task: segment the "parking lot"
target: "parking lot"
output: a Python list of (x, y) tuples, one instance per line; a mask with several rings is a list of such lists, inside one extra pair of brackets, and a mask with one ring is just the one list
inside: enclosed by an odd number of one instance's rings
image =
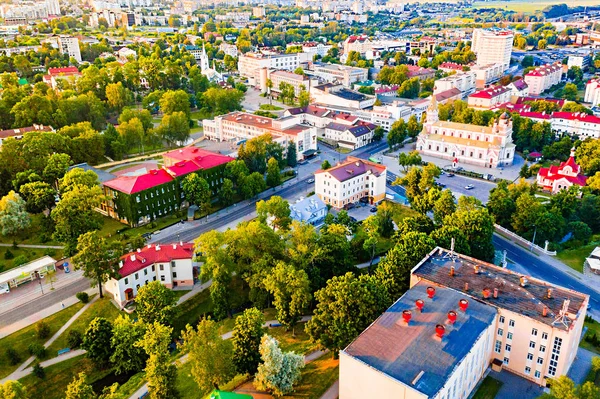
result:
[[(349, 216), (354, 218), (358, 221), (362, 221), (375, 213), (370, 210), (376, 206), (368, 204), (358, 202), (356, 206), (351, 209), (347, 210)], [(338, 211), (333, 209), (329, 212), (337, 215)]]

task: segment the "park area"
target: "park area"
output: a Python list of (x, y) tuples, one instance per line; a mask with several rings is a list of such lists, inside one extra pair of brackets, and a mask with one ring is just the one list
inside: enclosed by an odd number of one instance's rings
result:
[[(494, 1), (484, 2), (478, 1), (473, 3), (473, 8), (500, 8), (506, 10), (511, 10), (517, 12), (530, 13), (532, 14), (543, 9), (548, 6), (560, 4), (564, 4), (564, 1), (556, 0), (555, 1), (549, 0), (538, 0), (524, 1), (518, 0), (520, 1)], [(594, 5), (598, 5), (597, 0), (582, 0), (577, 2), (577, 6)]]

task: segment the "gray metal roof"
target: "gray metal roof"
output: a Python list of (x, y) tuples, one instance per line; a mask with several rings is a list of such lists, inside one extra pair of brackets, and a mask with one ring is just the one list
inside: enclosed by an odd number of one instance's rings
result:
[(93, 167), (86, 163), (83, 163), (75, 165), (69, 167), (69, 171), (76, 168), (80, 168), (84, 170), (84, 171), (88, 171), (90, 170), (97, 174), (98, 175), (98, 179), (100, 183), (103, 183), (107, 181), (115, 179), (117, 176), (103, 170)]

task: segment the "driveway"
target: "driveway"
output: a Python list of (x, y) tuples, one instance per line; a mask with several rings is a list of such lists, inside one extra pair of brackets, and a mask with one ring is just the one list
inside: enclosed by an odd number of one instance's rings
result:
[(538, 397), (543, 393), (543, 389), (536, 384), (523, 378), (504, 370), (500, 372), (490, 371), (489, 376), (504, 383), (503, 384), (495, 398), (496, 399), (513, 399), (517, 398), (522, 399), (534, 399)]

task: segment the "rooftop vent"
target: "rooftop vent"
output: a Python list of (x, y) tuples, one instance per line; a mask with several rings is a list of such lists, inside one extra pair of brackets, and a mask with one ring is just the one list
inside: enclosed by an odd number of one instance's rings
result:
[(173, 247), (174, 250), (177, 249), (177, 244), (175, 243), (174, 242)]
[(494, 288), (493, 292), (493, 296), (496, 300), (498, 297), (498, 288)]
[(455, 276), (455, 270), (454, 266), (451, 266), (450, 269), (450, 276), (453, 276), (451, 277)]
[(464, 299), (460, 299), (458, 305), (459, 303), (459, 308), (462, 312), (466, 312), (467, 309), (469, 305), (468, 300)]
[(547, 299), (551, 299), (552, 297), (552, 288), (548, 288), (547, 291)]
[(424, 374), (424, 372), (422, 369), (413, 380), (411, 384), (414, 386), (414, 384), (415, 386)]
[(137, 250), (137, 253), (141, 253), (141, 249), (139, 247)]
[(441, 339), (444, 336), (445, 332), (445, 328), (443, 325), (439, 324), (437, 324), (435, 328), (436, 336)]
[(132, 261), (135, 261), (136, 260), (136, 256), (137, 255), (133, 254), (130, 256), (130, 260)]
[(543, 306), (542, 315), (543, 317), (547, 317), (548, 312), (548, 308), (547, 306)]
[(156, 251), (160, 251), (160, 246), (158, 243), (155, 247)]
[(456, 322), (457, 318), (457, 313), (454, 311), (452, 310), (447, 313), (447, 317), (450, 324), (454, 324)]
[(528, 280), (525, 276), (521, 276), (520, 279), (520, 285), (523, 287), (527, 287), (528, 285)]
[(483, 296), (484, 299), (488, 299), (490, 295), (490, 290), (488, 288), (484, 288), (482, 292)]
[(430, 299), (433, 299), (435, 295), (436, 289), (432, 287), (427, 287), (426, 292), (427, 290), (427, 294)]
[(407, 325), (410, 321), (412, 316), (412, 312), (409, 310), (403, 310), (402, 315), (404, 321)]
[(424, 301), (420, 299), (419, 299), (415, 301), (415, 304), (419, 311), (422, 312), (423, 310), (424, 305)]
[(480, 274), (480, 269), (478, 265), (474, 265), (474, 273), (476, 274)]

